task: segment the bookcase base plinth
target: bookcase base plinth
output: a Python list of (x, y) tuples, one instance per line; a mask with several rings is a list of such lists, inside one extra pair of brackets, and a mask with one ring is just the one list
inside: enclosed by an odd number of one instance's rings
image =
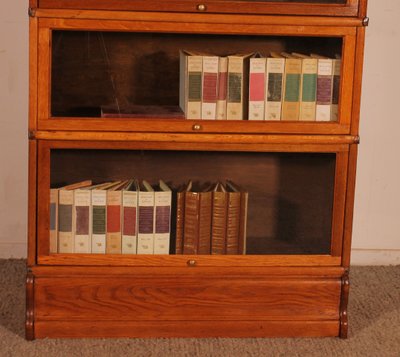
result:
[(258, 272), (249, 279), (245, 269), (231, 269), (229, 274), (223, 269), (218, 273), (207, 268), (165, 268), (157, 274), (153, 268), (106, 268), (94, 269), (88, 267), (84, 273), (80, 268), (40, 268), (34, 279), (34, 338), (57, 337), (254, 337), (299, 337), (338, 336), (340, 328), (340, 304), (342, 285), (336, 267), (326, 268), (317, 273), (312, 269), (309, 276), (300, 268), (286, 268), (291, 274), (281, 275), (282, 270), (274, 268), (258, 268)]

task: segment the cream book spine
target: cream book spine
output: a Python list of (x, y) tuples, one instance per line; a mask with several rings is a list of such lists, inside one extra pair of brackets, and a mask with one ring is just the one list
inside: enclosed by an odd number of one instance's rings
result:
[(122, 190), (122, 210), (123, 214), (122, 227), (122, 254), (137, 254), (137, 218), (138, 194), (136, 185), (134, 185), (135, 190)]
[(92, 253), (101, 254), (106, 254), (106, 217), (107, 195), (107, 191), (104, 189), (100, 189), (98, 190), (93, 190), (91, 197), (91, 207), (92, 215), (91, 213), (92, 225)]
[(58, 209), (59, 193), (59, 189), (55, 188), (51, 189), (50, 190), (50, 222), (49, 233), (50, 237), (49, 242), (49, 250), (50, 254), (53, 253), (57, 253), (58, 251)]
[(58, 249), (59, 253), (74, 253), (74, 234), (75, 226), (73, 218), (74, 193), (73, 190), (61, 189), (59, 191), (59, 205), (58, 214), (59, 218)]
[(331, 112), (333, 80), (333, 60), (331, 59), (320, 58), (318, 61), (317, 93), (316, 114), (316, 121), (331, 121)]
[(137, 254), (153, 254), (154, 250), (154, 190), (146, 182), (146, 185), (141, 185), (139, 192), (138, 203), (138, 235)]
[(248, 120), (264, 120), (265, 106), (265, 94), (266, 64), (266, 58), (260, 57), (254, 57), (250, 58), (249, 81), (249, 107)]
[(217, 95), (216, 114), (216, 119), (221, 120), (225, 120), (227, 116), (226, 117), (227, 94), (227, 79), (228, 61), (228, 57), (219, 57), (218, 82), (218, 91)]
[(90, 226), (91, 219), (90, 217), (91, 211), (90, 207), (91, 203), (91, 191), (87, 189), (77, 189), (73, 191), (74, 193), (74, 208), (73, 210), (75, 226), (74, 245), (74, 253), (91, 253), (91, 224)]
[(170, 241), (171, 219), (171, 213), (172, 193), (170, 188), (161, 180), (159, 184), (159, 189), (154, 192), (154, 207), (155, 205), (154, 216), (155, 227), (154, 234), (154, 254), (162, 254), (166, 255), (169, 254)]
[(266, 92), (265, 115), (265, 120), (273, 121), (277, 121), (281, 120), (282, 102), (282, 98), (284, 82), (285, 58), (267, 58), (266, 81)]
[(245, 81), (244, 61), (245, 57), (243, 56), (228, 56), (228, 79), (227, 102), (227, 120), (241, 120), (245, 119), (244, 114), (244, 106), (245, 108), (244, 98), (248, 99), (248, 95), (244, 93), (244, 86), (248, 91), (248, 75), (247, 77), (247, 81)]
[(179, 100), (180, 106), (185, 115), (185, 118), (190, 119), (201, 119), (201, 108), (202, 86), (202, 70), (203, 60), (201, 55), (192, 55), (182, 50), (180, 53), (180, 96)]
[(316, 96), (317, 80), (318, 64), (318, 60), (314, 58), (302, 58), (302, 70), (301, 91), (300, 114), (299, 121), (315, 121), (316, 117)]
[(107, 226), (106, 239), (106, 254), (121, 254), (122, 250), (121, 219), (121, 212), (122, 194), (120, 189), (111, 189), (107, 191)]
[(209, 56), (203, 55), (202, 74), (202, 98), (201, 119), (212, 120), (216, 119), (217, 96), (218, 86), (218, 80), (219, 58), (218, 56)]

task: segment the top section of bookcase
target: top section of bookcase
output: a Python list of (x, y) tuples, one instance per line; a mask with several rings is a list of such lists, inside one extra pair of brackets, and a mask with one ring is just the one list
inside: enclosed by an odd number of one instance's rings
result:
[(49, 9), (117, 11), (141, 11), (174, 12), (199, 13), (225, 13), (279, 15), (325, 16), (352, 17), (364, 17), (366, 12), (367, 0), (234, 0), (206, 0), (202, 1), (186, 0), (158, 0), (154, 1), (142, 0), (30, 0), (30, 8)]

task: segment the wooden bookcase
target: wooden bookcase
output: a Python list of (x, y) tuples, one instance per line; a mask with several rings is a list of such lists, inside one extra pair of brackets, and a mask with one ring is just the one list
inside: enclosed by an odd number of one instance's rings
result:
[[(367, 0), (240, 1), (207, 0), (202, 3), (190, 0), (30, 0), (29, 221), (26, 332), (27, 339), (50, 337), (182, 337), (347, 336), (347, 303), (349, 291), (349, 270), (358, 137), (360, 98)], [(49, 254), (49, 187), (90, 179), (97, 182), (128, 177), (138, 177), (181, 184), (189, 179), (208, 181), (229, 178), (239, 183), (249, 191), (247, 255), (163, 255)], [(100, 118), (100, 107), (118, 101), (118, 105), (177, 105), (179, 100), (179, 53), (180, 49), (196, 50), (222, 55), (259, 51), (318, 53), (330, 57), (340, 54), (342, 58), (338, 122), (320, 122), (191, 120), (158, 117)]]

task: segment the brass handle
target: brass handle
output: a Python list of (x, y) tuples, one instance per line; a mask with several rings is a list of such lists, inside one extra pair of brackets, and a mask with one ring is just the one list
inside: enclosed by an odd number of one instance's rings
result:
[(197, 6), (197, 10), (200, 11), (206, 11), (207, 8), (205, 4), (198, 4)]
[(202, 126), (199, 124), (194, 124), (192, 127), (193, 130), (198, 131), (202, 129)]
[(188, 260), (187, 263), (188, 266), (192, 267), (196, 266), (197, 262), (194, 260)]

